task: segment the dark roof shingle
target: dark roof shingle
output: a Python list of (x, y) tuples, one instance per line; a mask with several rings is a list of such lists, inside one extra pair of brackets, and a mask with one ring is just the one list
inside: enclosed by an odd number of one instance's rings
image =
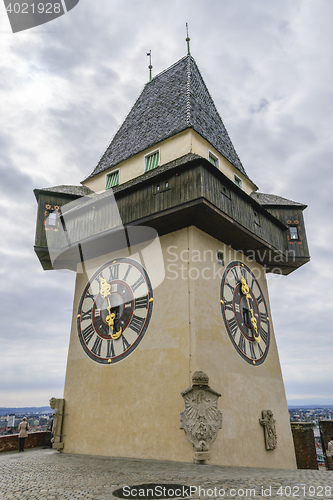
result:
[(240, 161), (213, 101), (192, 56), (188, 55), (152, 79), (145, 87), (129, 113), (96, 167), (88, 177), (88, 179), (118, 164), (126, 159), (167, 139), (188, 128), (192, 128), (209, 142), (241, 172), (247, 177), (245, 170)]
[(251, 197), (261, 205), (264, 206), (269, 206), (273, 207), (276, 206), (280, 207), (287, 206), (293, 206), (301, 208), (305, 208), (308, 206), (301, 203), (290, 200), (277, 195), (258, 192), (252, 192)]

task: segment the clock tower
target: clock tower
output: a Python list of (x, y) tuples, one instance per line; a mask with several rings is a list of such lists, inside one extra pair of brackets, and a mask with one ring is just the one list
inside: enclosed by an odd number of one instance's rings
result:
[[(44, 269), (71, 269), (77, 273), (64, 395), (65, 407), (61, 440), (57, 445), (63, 452), (192, 462), (193, 447), (184, 431), (184, 395), (198, 394), (189, 389), (194, 379), (198, 392), (200, 427), (204, 427), (209, 397), (219, 406), (219, 428), (210, 447), (210, 464), (296, 468), (296, 464), (286, 399), (275, 338), (266, 280), (266, 273), (287, 275), (309, 260), (303, 217), (304, 205), (275, 195), (261, 193), (243, 167), (193, 57), (189, 54), (148, 82), (96, 167), (79, 186), (62, 186), (35, 190), (38, 206), (35, 250)], [(212, 389), (199, 381), (203, 371)], [(274, 440), (267, 444), (267, 437), (273, 433)], [(186, 396), (190, 406), (195, 396)]]

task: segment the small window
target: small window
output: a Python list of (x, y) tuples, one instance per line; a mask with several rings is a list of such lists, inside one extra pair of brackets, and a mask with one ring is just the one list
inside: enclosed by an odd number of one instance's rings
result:
[(159, 163), (159, 151), (155, 151), (155, 152), (145, 157), (145, 172), (152, 170), (158, 167)]
[(260, 214), (255, 210), (253, 210), (254, 219), (254, 223), (259, 226), (260, 226)]
[(293, 240), (298, 240), (299, 238), (298, 232), (298, 228), (295, 226), (291, 226), (289, 227), (290, 235), (290, 239)]
[(215, 167), (219, 168), (219, 161), (217, 157), (211, 152), (209, 150), (209, 159), (210, 163), (212, 163)]
[(171, 190), (169, 181), (161, 181), (160, 183), (154, 186), (153, 187), (153, 194), (155, 195), (159, 193), (162, 193), (169, 190), (170, 188)]
[(219, 265), (224, 266), (224, 255), (222, 251), (217, 251), (217, 260)]
[(119, 183), (119, 170), (117, 170), (107, 175), (106, 182), (106, 189), (109, 189), (118, 185)]
[(47, 225), (50, 226), (56, 226), (57, 224), (56, 217), (57, 219), (57, 212), (51, 212), (48, 216), (47, 221)]
[(226, 197), (229, 199), (231, 199), (230, 190), (224, 186), (222, 186), (222, 188), (221, 193)]
[(242, 181), (235, 173), (234, 176), (234, 181), (236, 185), (240, 188), (242, 188)]

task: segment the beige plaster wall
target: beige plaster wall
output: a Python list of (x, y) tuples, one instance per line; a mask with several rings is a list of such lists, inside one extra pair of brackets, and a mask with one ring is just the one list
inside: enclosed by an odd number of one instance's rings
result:
[[(84, 352), (80, 344), (76, 328), (76, 318), (80, 297), (88, 280), (85, 276), (78, 274), (77, 278), (73, 310), (73, 318), (68, 358), (64, 396), (66, 403), (66, 416), (64, 420), (64, 452), (73, 453), (149, 458), (175, 457), (174, 460), (186, 460), (188, 454), (187, 443), (179, 444), (179, 413), (182, 409), (183, 401), (180, 392), (189, 385), (189, 365), (190, 353), (187, 281), (169, 283), (166, 279), (154, 292), (153, 312), (147, 332), (138, 347), (125, 359), (113, 365), (101, 365), (91, 360)], [(171, 234), (164, 238), (165, 246), (176, 244), (180, 246), (187, 244), (186, 230), (178, 234)], [(89, 276), (101, 265), (112, 259), (123, 255), (118, 253), (86, 263)]]
[[(192, 370), (203, 370), (210, 378), (210, 386), (223, 394), (219, 401), (219, 407), (223, 412), (223, 425), (216, 442), (212, 444), (212, 463), (222, 463), (226, 465), (235, 465), (290, 468), (296, 468), (295, 455), (288, 410), (271, 315), (265, 272), (261, 265), (244, 258), (244, 256), (192, 226), (189, 230), (189, 247), (196, 250), (189, 265), (189, 273), (192, 278), (200, 278), (190, 280), (193, 295), (191, 308), (193, 321), (195, 327), (196, 347), (192, 362)], [(266, 360), (262, 365), (253, 366), (242, 359), (232, 344), (226, 331), (221, 313), (220, 298), (221, 279), (226, 265), (235, 260), (240, 260), (250, 268), (257, 278), (266, 300), (270, 319), (271, 338), (269, 350)], [(276, 450), (266, 451), (263, 428), (259, 423), (261, 411), (269, 409), (273, 412), (276, 423), (278, 445)], [(219, 266), (216, 259), (217, 251), (224, 251), (225, 266)], [(208, 248), (213, 250), (213, 260), (210, 253), (206, 253)]]
[[(263, 365), (252, 367), (238, 355), (225, 330), (220, 308), (220, 284), (225, 267), (231, 260), (242, 260), (243, 256), (193, 226), (161, 237), (166, 274), (163, 283), (154, 290), (154, 305), (150, 324), (144, 338), (135, 351), (122, 361), (113, 365), (100, 365), (89, 358), (81, 347), (76, 329), (76, 316), (80, 297), (88, 278), (78, 273), (74, 301), (74, 310), (65, 386), (66, 414), (64, 420), (64, 452), (193, 462), (193, 450), (179, 426), (179, 413), (185, 408), (180, 392), (190, 385), (194, 371), (203, 370), (210, 378), (210, 386), (222, 394), (218, 406), (223, 412), (223, 424), (217, 439), (211, 446), (211, 463), (225, 465), (296, 468), (296, 464), (287, 406), (275, 339), (271, 321), (271, 341), (269, 353)], [(263, 428), (258, 424), (263, 409), (271, 409), (276, 420), (278, 446), (276, 450), (266, 451)], [(257, 277), (269, 307), (265, 275), (257, 264), (246, 261)], [(113, 258), (122, 256), (118, 254), (105, 256), (87, 263), (90, 275), (99, 267)], [(215, 255), (218, 250), (225, 252), (225, 266), (219, 266)]]
[(132, 179), (141, 175), (145, 172), (145, 156), (157, 150), (160, 150), (160, 165), (166, 164), (189, 153), (194, 153), (208, 159), (210, 151), (219, 159), (219, 169), (234, 182), (234, 173), (242, 180), (242, 188), (248, 195), (258, 188), (225, 158), (212, 147), (208, 141), (204, 139), (196, 132), (192, 129), (188, 129), (168, 139), (157, 144), (153, 147), (146, 150), (122, 162), (115, 167), (93, 177), (93, 178), (83, 182), (83, 184), (98, 193), (104, 191), (106, 186), (106, 177), (109, 172), (119, 169), (119, 183), (122, 184)]
[(219, 169), (230, 179), (234, 182), (234, 176), (235, 174), (241, 179), (242, 183), (242, 189), (248, 194), (258, 189), (258, 187), (238, 170), (206, 140), (193, 130), (192, 133), (192, 152), (201, 156), (208, 159), (209, 151), (218, 158), (219, 162)]
[(91, 179), (83, 182), (83, 185), (87, 186), (95, 192), (100, 192), (105, 190), (106, 182), (106, 175), (112, 171), (119, 169), (120, 173), (119, 183), (122, 184), (132, 179), (141, 175), (145, 172), (145, 157), (159, 149), (160, 153), (159, 165), (165, 164), (175, 159), (185, 155), (191, 152), (191, 142), (192, 130), (189, 129), (155, 145), (151, 148), (145, 150), (122, 162), (112, 169), (104, 171)]

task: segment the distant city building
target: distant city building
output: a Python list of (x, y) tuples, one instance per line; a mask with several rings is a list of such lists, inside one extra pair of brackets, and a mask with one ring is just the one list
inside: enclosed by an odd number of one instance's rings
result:
[(15, 414), (9, 414), (7, 417), (7, 426), (10, 427), (15, 427)]

